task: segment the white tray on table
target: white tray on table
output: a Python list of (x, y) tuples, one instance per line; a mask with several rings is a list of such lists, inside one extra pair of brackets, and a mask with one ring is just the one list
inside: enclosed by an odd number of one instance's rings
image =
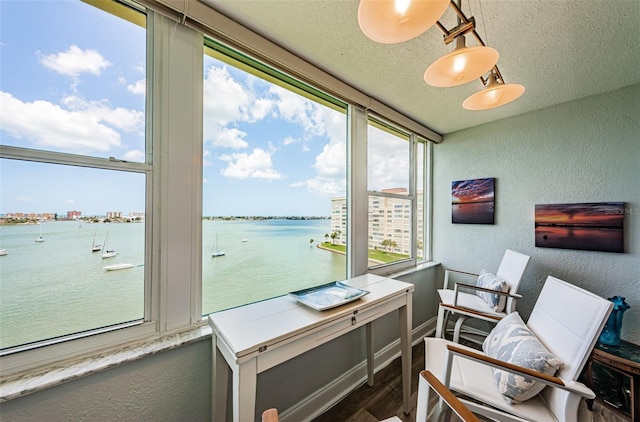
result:
[(369, 291), (356, 288), (340, 282), (333, 282), (322, 285), (289, 293), (289, 295), (304, 304), (316, 310), (321, 311), (339, 306), (356, 300), (366, 295)]

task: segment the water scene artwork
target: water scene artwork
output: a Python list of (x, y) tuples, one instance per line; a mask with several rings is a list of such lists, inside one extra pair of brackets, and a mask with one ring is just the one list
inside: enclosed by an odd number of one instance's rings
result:
[(495, 178), (483, 178), (481, 179), (476, 179), (457, 181), (452, 181), (452, 223), (473, 224), (494, 224), (495, 192)]
[(603, 202), (601, 203), (580, 203), (535, 205), (535, 246), (540, 247), (624, 253), (624, 231), (623, 226), (625, 209), (623, 202)]

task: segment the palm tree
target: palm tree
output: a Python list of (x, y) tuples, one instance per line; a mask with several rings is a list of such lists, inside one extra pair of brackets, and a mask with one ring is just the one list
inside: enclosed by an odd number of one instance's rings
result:
[(385, 239), (381, 242), (381, 246), (382, 246), (384, 251), (387, 252), (388, 252), (390, 248), (392, 251), (392, 249), (397, 247), (397, 242), (394, 241), (389, 239)]
[(328, 240), (330, 236), (328, 233), (324, 233), (326, 234), (324, 236), (326, 241), (328, 241)]
[(334, 244), (335, 244), (335, 240), (337, 236), (338, 236), (336, 232), (332, 232), (330, 236), (332, 240), (331, 243)]

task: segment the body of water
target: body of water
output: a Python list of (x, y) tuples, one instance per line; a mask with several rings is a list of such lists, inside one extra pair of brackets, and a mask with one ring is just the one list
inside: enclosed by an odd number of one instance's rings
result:
[[(93, 224), (65, 221), (26, 225), (4, 226), (0, 227), (0, 249), (7, 249), (7, 255), (0, 257), (0, 347), (4, 348), (45, 338), (49, 338), (144, 318), (144, 223)], [(204, 220), (203, 225), (202, 291), (204, 314), (336, 280), (343, 280), (346, 275), (346, 256), (316, 248), (317, 243), (325, 240), (324, 235), (330, 233), (330, 220), (300, 220), (214, 221)], [(91, 252), (95, 234), (97, 243), (104, 244), (108, 234), (109, 248), (119, 252), (115, 258), (102, 259), (102, 252)], [(103, 267), (120, 263), (132, 264), (133, 268), (117, 271), (106, 271)], [(211, 257), (217, 237), (218, 248), (226, 253), (223, 257)], [(42, 230), (43, 243), (35, 242)]]
[(611, 252), (624, 253), (624, 232), (622, 228), (602, 228), (580, 227), (565, 226), (561, 227), (540, 225), (535, 228), (535, 247), (541, 247)]
[(452, 204), (452, 223), (481, 224), (494, 224), (494, 202), (478, 202), (476, 203), (456, 203)]

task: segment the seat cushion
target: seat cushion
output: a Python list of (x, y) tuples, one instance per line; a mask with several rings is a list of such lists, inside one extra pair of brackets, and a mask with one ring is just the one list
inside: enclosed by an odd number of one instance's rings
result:
[[(489, 334), (483, 344), (483, 350), (487, 356), (550, 375), (555, 375), (562, 363), (558, 358), (549, 352), (524, 323), (518, 313), (518, 311), (510, 314), (497, 323), (495, 327)], [(537, 382), (530, 378), (493, 368), (494, 375), (499, 391), (508, 403), (519, 403), (534, 397), (544, 388), (545, 384)]]
[[(512, 405), (506, 402), (493, 381), (493, 373), (490, 366), (456, 356), (453, 360), (451, 371), (451, 381), (449, 386), (451, 390), (462, 394), (501, 410), (519, 416), (528, 420), (533, 420), (537, 422), (558, 422), (555, 417), (549, 410), (541, 396), (537, 396), (518, 405)], [(446, 364), (447, 345), (454, 345), (461, 348), (477, 352), (478, 350), (440, 338), (426, 337), (425, 342), (425, 368), (433, 373), (444, 384), (443, 376)], [(476, 406), (472, 403), (465, 403), (472, 411), (476, 412)]]
[[(479, 275), (477, 283), (477, 286), (496, 291), (504, 292), (508, 292), (509, 286), (505, 280), (492, 273), (482, 270)], [(476, 291), (476, 294), (486, 302), (493, 311), (498, 312), (502, 312), (506, 304), (506, 296), (482, 291)]]

